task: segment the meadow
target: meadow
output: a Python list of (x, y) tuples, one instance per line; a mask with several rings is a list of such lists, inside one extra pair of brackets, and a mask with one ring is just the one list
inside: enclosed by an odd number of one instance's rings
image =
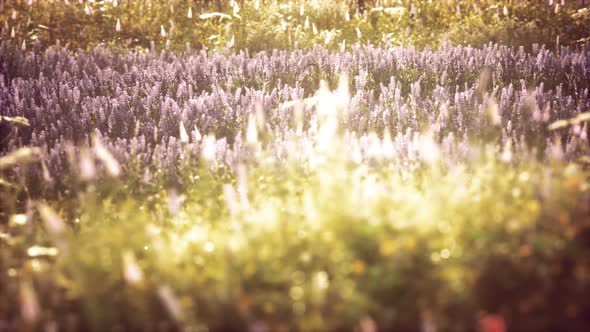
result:
[[(152, 24), (145, 41), (121, 38), (136, 10), (151, 19), (138, 2), (56, 2), (56, 12), (89, 29), (87, 39), (70, 37), (74, 28), (34, 37), (35, 29), (3, 29), (0, 50), (0, 331), (185, 331), (418, 331), (425, 322), (442, 331), (474, 331), (482, 313), (501, 313), (510, 331), (585, 331), (590, 325), (590, 127), (590, 47), (582, 33), (584, 9), (534, 9), (511, 2), (491, 8), (487, 1), (440, 2), (423, 18), (434, 25), (430, 36), (417, 27), (400, 40), (383, 40), (388, 27), (404, 28), (427, 10), (428, 1), (371, 4), (363, 16), (338, 0), (314, 9), (314, 2), (232, 2), (231, 7), (201, 4), (218, 23), (201, 17), (200, 34), (188, 32), (194, 9), (172, 1), (152, 1), (154, 6), (177, 6), (176, 38), (164, 25)], [(495, 33), (510, 25), (512, 13), (540, 17), (548, 10), (561, 19), (559, 27), (525, 45), (529, 30), (483, 37), (456, 30), (444, 40), (438, 33), (461, 25), (457, 18), (467, 15), (475, 26), (496, 16)], [(35, 20), (44, 20), (40, 2), (17, 1), (9, 20), (18, 21), (24, 12)], [(275, 39), (256, 35), (275, 12), (283, 15), (265, 27), (287, 31)], [(334, 27), (314, 22), (340, 15), (347, 23)], [(108, 24), (115, 33), (93, 28), (90, 21)], [(467, 37), (475, 46), (458, 42)], [(559, 34), (569, 26), (570, 36)]]

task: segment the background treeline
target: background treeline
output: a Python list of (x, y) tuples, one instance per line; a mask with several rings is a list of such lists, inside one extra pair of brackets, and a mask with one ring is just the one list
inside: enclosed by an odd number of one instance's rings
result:
[(560, 45), (579, 45), (587, 41), (590, 34), (590, 11), (585, 1), (469, 0), (465, 1), (395, 0), (376, 1), (364, 0), (280, 1), (258, 0), (227, 1), (215, 0), (168, 0), (164, 1), (142, 0), (54, 0), (50, 1), (28, 0), (1, 0), (0, 4), (1, 40), (14, 39), (26, 47), (38, 39), (43, 47), (52, 45), (59, 39), (62, 44), (75, 48), (89, 49), (100, 43), (145, 48), (155, 47), (182, 50), (188, 45), (192, 48), (218, 50), (230, 47), (249, 50), (306, 48), (318, 43), (334, 49), (346, 48), (358, 42), (365, 44), (436, 46), (445, 41), (478, 47), (490, 41), (504, 44), (530, 46), (535, 43), (544, 44), (551, 48)]

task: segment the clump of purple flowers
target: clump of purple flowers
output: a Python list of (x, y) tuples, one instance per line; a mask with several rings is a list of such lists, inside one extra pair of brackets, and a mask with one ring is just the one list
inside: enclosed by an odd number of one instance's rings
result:
[[(280, 138), (295, 130), (295, 112), (284, 104), (313, 96), (323, 78), (333, 87), (341, 74), (348, 77), (352, 97), (346, 117), (341, 119), (346, 131), (362, 137), (375, 132), (379, 138), (391, 135), (394, 149), (401, 150), (414, 133), (429, 130), (448, 157), (464, 158), (467, 153), (460, 145), (476, 142), (535, 151), (541, 159), (558, 144), (568, 159), (579, 153), (580, 143), (587, 143), (588, 127), (581, 126), (554, 132), (546, 129), (551, 122), (574, 117), (590, 109), (590, 50), (587, 46), (575, 51), (564, 47), (559, 55), (543, 48), (531, 53), (504, 46), (490, 44), (481, 49), (445, 46), (437, 50), (421, 50), (411, 47), (387, 49), (357, 46), (347, 53), (330, 52), (318, 46), (311, 50), (277, 51), (250, 54), (246, 51), (228, 54), (208, 53), (204, 51), (183, 53), (126, 51), (99, 47), (88, 53), (71, 51), (58, 45), (43, 51), (37, 45), (25, 52), (18, 46), (4, 42), (0, 47), (0, 115), (25, 117), (31, 124), (9, 137), (0, 149), (3, 154), (27, 146), (40, 147), (45, 155), (44, 166), (53, 179), (63, 179), (72, 169), (72, 158), (83, 158), (86, 153), (74, 146), (91, 146), (93, 138), (98, 139), (123, 166), (130, 163), (176, 178), (178, 166), (189, 161), (197, 164), (203, 147), (202, 138), (209, 134), (215, 137), (219, 162), (230, 164), (251, 151), (245, 147), (244, 138), (250, 115), (260, 108), (268, 136), (276, 138), (271, 147), (283, 152)], [(303, 129), (309, 129), (314, 117), (313, 105), (301, 110)], [(41, 179), (43, 173), (40, 166), (33, 174)]]

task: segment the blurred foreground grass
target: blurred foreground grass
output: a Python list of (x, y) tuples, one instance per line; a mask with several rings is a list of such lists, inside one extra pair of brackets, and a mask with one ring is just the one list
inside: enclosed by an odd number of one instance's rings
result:
[[(413, 157), (403, 161), (389, 158), (392, 138), (372, 136), (374, 144), (367, 160), (354, 157), (359, 137), (340, 129), (336, 119), (343, 110), (329, 103), (319, 106), (316, 131), (286, 133), (281, 138), (262, 131), (251, 121), (246, 137), (250, 152), (236, 171), (218, 163), (204, 147), (200, 166), (179, 169), (186, 183), (182, 191), (155, 182), (148, 189), (134, 182), (131, 168), (124, 177), (103, 177), (68, 190), (60, 199), (29, 201), (13, 187), (2, 185), (0, 194), (5, 203), (12, 199), (15, 209), (7, 223), (0, 224), (0, 323), (16, 330), (57, 328), (61, 330), (208, 330), (219, 331), (267, 328), (274, 330), (351, 330), (370, 317), (381, 330), (418, 330), (421, 312), (428, 311), (441, 331), (470, 331), (478, 311), (502, 312), (512, 330), (585, 330), (590, 304), (590, 174), (584, 164), (552, 158), (542, 163), (525, 151), (507, 151), (492, 145), (469, 146), (470, 158), (458, 161), (445, 156), (426, 132), (406, 144)], [(272, 147), (279, 139), (289, 148), (281, 159)]]

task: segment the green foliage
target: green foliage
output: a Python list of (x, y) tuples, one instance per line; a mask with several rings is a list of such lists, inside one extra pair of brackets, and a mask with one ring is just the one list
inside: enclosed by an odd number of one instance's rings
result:
[(116, 5), (113, 1), (84, 2), (34, 1), (30, 6), (24, 0), (6, 2), (0, 17), (6, 23), (2, 31), (2, 37), (25, 41), (25, 46), (39, 39), (42, 46), (50, 46), (58, 40), (75, 48), (90, 49), (99, 43), (133, 47), (150, 48), (152, 43), (158, 49), (167, 48), (182, 51), (186, 47), (222, 50), (228, 47), (253, 51), (275, 49), (309, 48), (316, 44), (323, 44), (336, 49), (358, 43), (438, 47), (445, 39), (457, 44), (468, 44), (477, 47), (492, 41), (504, 44), (530, 47), (533, 43), (550, 46), (579, 44), (588, 41), (590, 26), (590, 10), (568, 3), (564, 6), (557, 4), (550, 5), (544, 1), (462, 1), (458, 3), (451, 1), (382, 1), (379, 7), (368, 1), (365, 12), (357, 13), (355, 7), (342, 0), (316, 1), (261, 1), (251, 0), (230, 2), (169, 0), (163, 1), (122, 1)]
[(504, 6), (500, 4), (491, 6), (479, 13), (475, 12), (468, 13), (463, 20), (456, 21), (449, 25), (449, 31), (443, 36), (456, 43), (462, 43), (478, 46), (490, 41), (508, 45), (525, 46), (529, 49), (533, 44), (544, 45), (553, 48), (563, 45), (573, 45), (584, 43), (588, 33), (589, 18), (587, 14), (588, 8), (577, 9), (572, 7), (549, 6), (544, 2), (537, 2), (531, 1), (521, 5), (508, 3)]
[[(257, 160), (245, 161), (246, 177), (209, 166), (181, 169), (189, 181), (179, 209), (170, 208), (170, 202), (180, 197), (173, 190), (162, 187), (138, 200), (130, 196), (124, 182), (114, 179), (104, 186), (81, 189), (70, 201), (73, 214), (69, 218), (62, 203), (54, 204), (55, 215), (42, 204), (34, 203), (26, 215), (15, 215), (2, 228), (2, 305), (5, 309), (24, 287), (23, 280), (31, 281), (30, 290), (44, 315), (60, 326), (72, 324), (74, 329), (103, 330), (118, 326), (131, 329), (144, 329), (150, 326), (180, 326), (224, 330), (261, 320), (270, 326), (306, 330), (332, 330), (354, 326), (364, 317), (371, 316), (384, 329), (406, 330), (416, 328), (420, 310), (431, 309), (442, 331), (467, 330), (477, 307), (492, 311), (502, 309), (514, 328), (544, 329), (557, 320), (572, 330), (580, 330), (580, 320), (571, 320), (569, 311), (587, 279), (576, 269), (586, 269), (590, 254), (586, 245), (588, 216), (588, 173), (578, 165), (555, 162), (548, 177), (545, 166), (531, 159), (512, 166), (488, 153), (480, 159), (448, 171), (433, 163), (405, 176), (379, 166), (354, 165), (338, 156), (341, 147), (337, 142), (317, 169), (304, 171), (299, 164), (260, 164)], [(56, 233), (51, 222), (68, 224), (68, 231)], [(236, 193), (233, 188), (247, 193), (247, 202)], [(32, 304), (21, 298), (20, 307)]]

